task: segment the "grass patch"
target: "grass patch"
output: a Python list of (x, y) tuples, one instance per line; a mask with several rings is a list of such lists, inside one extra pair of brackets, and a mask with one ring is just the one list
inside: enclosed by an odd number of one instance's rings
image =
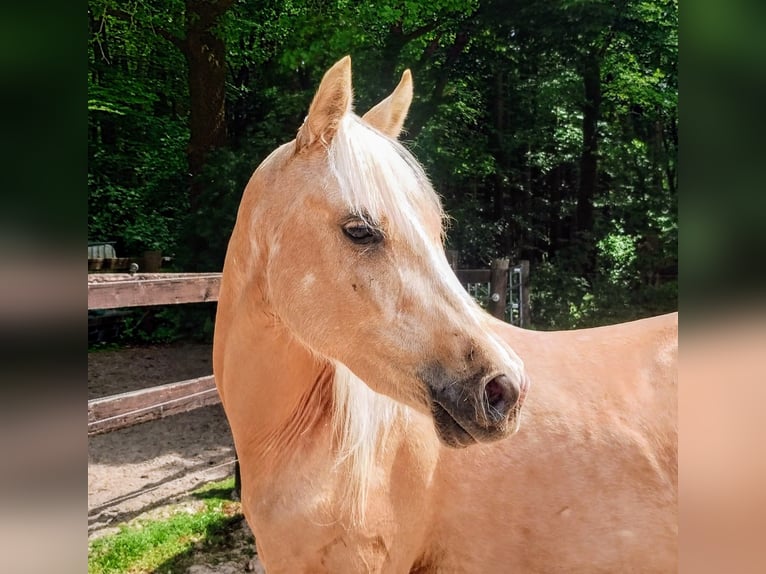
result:
[(242, 519), (240, 504), (229, 499), (235, 481), (231, 478), (226, 480), (208, 484), (193, 493), (194, 499), (191, 503), (177, 505), (166, 518), (157, 520), (139, 519), (120, 527), (119, 532), (96, 540), (89, 544), (88, 561), (88, 573), (93, 574), (136, 574), (144, 572), (166, 573), (177, 572), (185, 557), (197, 549), (223, 544), (228, 530)]

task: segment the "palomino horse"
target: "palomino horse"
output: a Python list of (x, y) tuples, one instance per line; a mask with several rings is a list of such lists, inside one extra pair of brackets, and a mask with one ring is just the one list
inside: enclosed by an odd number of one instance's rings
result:
[(418, 161), (396, 141), (412, 98), (412, 81), (408, 70), (395, 91), (361, 118), (352, 113), (350, 59), (346, 56), (326, 73), (295, 140), (278, 148), (256, 170), (245, 190), (224, 265), (215, 335), (214, 372), (241, 463), (243, 508), (267, 572), (389, 573), (671, 572), (676, 570), (676, 396), (677, 314), (601, 328), (555, 333), (521, 330), (490, 317), (471, 300), (449, 267), (442, 245), (443, 210)]

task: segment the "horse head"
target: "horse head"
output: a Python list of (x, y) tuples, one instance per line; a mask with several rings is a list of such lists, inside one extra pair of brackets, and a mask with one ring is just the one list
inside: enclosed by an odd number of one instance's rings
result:
[(489, 328), (493, 319), (470, 298), (449, 266), (443, 247), (444, 210), (420, 164), (397, 140), (412, 99), (412, 79), (408, 70), (393, 93), (360, 118), (352, 112), (351, 61), (346, 56), (326, 72), (294, 141), (279, 148), (256, 171), (248, 188), (253, 200), (243, 200), (242, 208), (250, 219), (251, 241), (261, 279), (260, 292), (269, 314), (317, 356), (345, 366), (374, 390), (432, 416), (441, 442), (456, 447), (498, 439), (515, 431), (527, 384), (522, 360)]

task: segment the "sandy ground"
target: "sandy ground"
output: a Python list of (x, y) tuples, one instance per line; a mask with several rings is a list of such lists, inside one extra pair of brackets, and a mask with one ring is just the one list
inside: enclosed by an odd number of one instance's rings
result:
[[(147, 510), (171, 502), (200, 484), (230, 476), (233, 471), (234, 449), (229, 429), (221, 405), (215, 405), (89, 438), (88, 471), (88, 537), (98, 536), (113, 530), (115, 525), (130, 519)], [(122, 349), (114, 351), (90, 352), (88, 358), (88, 393), (89, 399), (211, 374), (211, 345), (183, 344)]]
[[(190, 505), (188, 493), (199, 485), (231, 476), (233, 472), (234, 450), (230, 431), (221, 406), (216, 405), (88, 438), (88, 538), (92, 539), (115, 531), (119, 525), (135, 518), (161, 516), (171, 507)], [(212, 374), (211, 345), (181, 344), (152, 346), (93, 352), (88, 354), (88, 395), (90, 399)], [(254, 553), (254, 539), (243, 519), (229, 534), (225, 548), (214, 553), (195, 551), (184, 574), (233, 574), (243, 572), (263, 574), (264, 570)]]

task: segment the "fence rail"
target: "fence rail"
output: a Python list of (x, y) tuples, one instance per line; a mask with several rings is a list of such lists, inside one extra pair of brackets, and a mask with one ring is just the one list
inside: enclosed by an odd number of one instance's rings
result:
[(161, 385), (88, 401), (88, 436), (95, 435), (133, 426), (140, 423), (192, 410), (201, 407), (220, 403), (213, 375)]
[[(220, 287), (221, 273), (175, 273), (109, 274), (88, 274), (88, 310), (98, 310), (130, 307), (209, 302), (217, 301)], [(162, 418), (220, 402), (213, 375), (171, 383), (130, 392), (88, 400), (88, 436), (99, 434), (131, 426), (150, 420)]]
[(157, 305), (176, 304), (217, 301), (220, 288), (221, 273), (148, 273), (131, 275), (126, 273), (112, 274), (88, 274), (88, 310)]

